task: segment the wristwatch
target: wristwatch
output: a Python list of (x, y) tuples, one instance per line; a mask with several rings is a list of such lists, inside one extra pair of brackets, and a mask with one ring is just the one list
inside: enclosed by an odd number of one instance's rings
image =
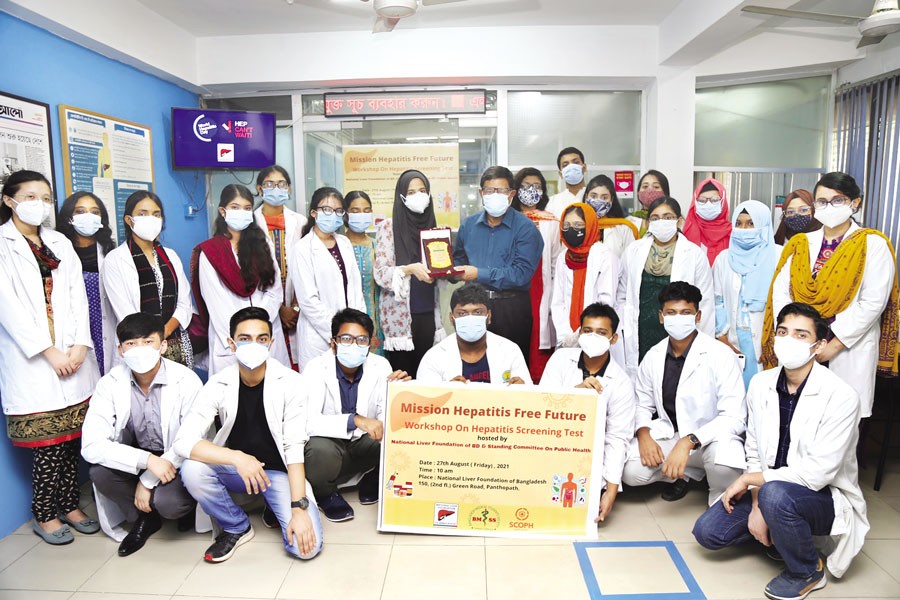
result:
[(692, 433), (687, 436), (689, 440), (692, 444), (692, 449), (695, 450), (702, 446), (702, 444), (698, 437), (694, 434)]
[(309, 506), (309, 499), (305, 496), (298, 501), (292, 501), (290, 505), (292, 509), (293, 508), (299, 508), (302, 510), (307, 510)]

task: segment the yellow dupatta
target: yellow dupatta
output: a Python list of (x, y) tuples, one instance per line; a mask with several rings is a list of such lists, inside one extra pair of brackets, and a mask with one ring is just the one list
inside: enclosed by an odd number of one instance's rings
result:
[[(815, 278), (813, 278), (809, 258), (808, 238), (802, 233), (794, 235), (785, 247), (777, 266), (769, 292), (764, 316), (762, 348), (762, 361), (766, 369), (777, 366), (778, 360), (774, 353), (774, 341), (775, 327), (772, 301), (774, 282), (787, 260), (791, 258), (790, 277), (790, 288), (792, 300), (810, 305), (818, 311), (823, 318), (829, 319), (846, 309), (854, 298), (861, 284), (866, 260), (868, 235), (877, 235), (886, 241), (896, 265), (896, 256), (890, 240), (881, 232), (870, 228), (862, 228), (841, 242)], [(900, 321), (898, 294), (898, 276), (895, 270), (890, 296), (881, 318), (881, 334), (879, 342), (878, 371), (881, 375), (894, 376), (898, 375), (898, 328)]]

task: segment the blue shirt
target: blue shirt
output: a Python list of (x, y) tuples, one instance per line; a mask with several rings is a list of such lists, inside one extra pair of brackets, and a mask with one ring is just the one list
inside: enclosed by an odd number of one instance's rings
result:
[(519, 211), (509, 208), (496, 228), (489, 225), (484, 211), (467, 218), (459, 228), (454, 249), (454, 262), (458, 265), (472, 265), (478, 269), (477, 282), (494, 291), (527, 291), (540, 260), (544, 245), (542, 237), (534, 223)]
[(787, 456), (791, 444), (790, 431), (790, 426), (798, 403), (807, 379), (802, 382), (794, 393), (790, 393), (787, 386), (786, 375), (783, 368), (776, 382), (776, 389), (779, 399), (779, 414), (780, 418), (779, 429), (779, 440), (776, 453), (775, 463), (773, 468), (777, 469), (788, 465)]
[(347, 431), (352, 431), (356, 429), (354, 422), (358, 397), (358, 388), (363, 372), (363, 367), (359, 366), (353, 378), (349, 379), (344, 373), (336, 359), (335, 358), (336, 372), (340, 391), (342, 412), (344, 414), (348, 414)]

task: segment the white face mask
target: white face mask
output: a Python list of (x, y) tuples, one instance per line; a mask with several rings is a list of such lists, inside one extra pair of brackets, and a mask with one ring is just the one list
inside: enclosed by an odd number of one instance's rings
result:
[(509, 207), (509, 199), (506, 194), (494, 193), (494, 194), (483, 195), (483, 205), (485, 210), (490, 216), (495, 218), (503, 216), (507, 211)]
[(269, 347), (263, 344), (252, 342), (241, 342), (236, 344), (235, 355), (239, 363), (248, 369), (253, 370), (260, 366), (267, 360), (269, 353)]
[(693, 333), (696, 329), (696, 315), (664, 315), (664, 328), (669, 335), (676, 340), (681, 340), (685, 339)]
[(150, 242), (155, 241), (162, 229), (162, 219), (151, 215), (145, 215), (143, 216), (132, 216), (133, 224), (131, 227), (133, 233), (143, 240)]
[(161, 349), (150, 346), (139, 346), (123, 352), (123, 358), (129, 369), (136, 373), (140, 374), (147, 373), (157, 366), (160, 360), (161, 353)]
[(580, 347), (584, 354), (591, 358), (594, 358), (602, 355), (609, 351), (611, 343), (609, 339), (602, 335), (595, 333), (584, 333), (579, 336), (578, 341)]
[(662, 243), (667, 243), (677, 234), (677, 220), (666, 220), (660, 219), (658, 220), (649, 222), (648, 230), (655, 239)]
[[(810, 354), (809, 349), (816, 344), (809, 344), (788, 336), (777, 336), (774, 341), (774, 351), (781, 365), (788, 369), (796, 369), (803, 366), (813, 358), (814, 354)], [(818, 218), (818, 211), (815, 216)]]
[(570, 185), (578, 185), (584, 180), (584, 170), (581, 164), (570, 163), (560, 171), (565, 182)]
[(695, 208), (696, 212), (701, 219), (708, 221), (712, 221), (720, 215), (722, 211), (722, 200), (718, 202), (695, 203)]
[(16, 202), (15, 212), (19, 219), (26, 224), (33, 226), (40, 226), (49, 215), (51, 206), (39, 199)]
[(337, 360), (343, 365), (348, 368), (354, 368), (358, 367), (364, 363), (369, 353), (369, 346), (359, 346), (355, 344), (347, 345), (338, 344), (336, 351)]
[(430, 203), (430, 198), (428, 194), (424, 192), (418, 192), (404, 196), (401, 195), (401, 198), (407, 208), (411, 211), (417, 214), (423, 214), (429, 205)]
[(849, 205), (837, 206), (829, 205), (823, 208), (816, 209), (814, 218), (827, 227), (834, 228), (843, 224), (848, 221), (853, 213), (853, 208)]
[(73, 215), (72, 220), (73, 227), (78, 234), (87, 237), (92, 237), (102, 226), (101, 216), (91, 213), (83, 213), (79, 214)]
[(244, 210), (226, 209), (224, 219), (227, 226), (236, 231), (242, 231), (248, 227), (253, 222), (254, 218), (252, 211)]
[(467, 342), (472, 343), (481, 339), (487, 333), (487, 316), (468, 315), (467, 316), (457, 317), (454, 318), (454, 326), (457, 336)]

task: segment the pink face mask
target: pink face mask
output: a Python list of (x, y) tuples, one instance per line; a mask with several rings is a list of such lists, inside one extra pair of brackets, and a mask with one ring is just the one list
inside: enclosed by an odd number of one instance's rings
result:
[(661, 190), (650, 188), (638, 191), (638, 199), (640, 203), (645, 209), (655, 200), (664, 196), (665, 194)]

